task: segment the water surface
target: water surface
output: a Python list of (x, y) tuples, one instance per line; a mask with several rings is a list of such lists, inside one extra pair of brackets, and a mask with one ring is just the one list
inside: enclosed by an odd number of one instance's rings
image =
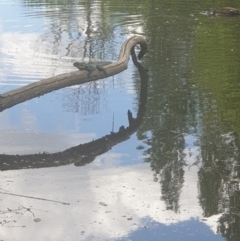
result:
[[(128, 69), (120, 74), (86, 84), (68, 87), (19, 104), (0, 113), (0, 162), (1, 174), (0, 198), (1, 240), (180, 240), (237, 241), (240, 233), (239, 196), (240, 165), (239, 160), (239, 95), (240, 91), (239, 74), (240, 55), (238, 43), (240, 35), (239, 27), (240, 18), (209, 17), (206, 12), (209, 7), (221, 7), (221, 3), (211, 6), (208, 2), (188, 1), (53, 1), (9, 1), (0, 2), (0, 94), (51, 76), (75, 71), (73, 63), (77, 61), (116, 61), (122, 44), (126, 39), (137, 33), (147, 38), (149, 53), (141, 61), (142, 69), (138, 70), (130, 58)], [(129, 112), (137, 120), (129, 126)], [(240, 7), (236, 0), (232, 7)]]

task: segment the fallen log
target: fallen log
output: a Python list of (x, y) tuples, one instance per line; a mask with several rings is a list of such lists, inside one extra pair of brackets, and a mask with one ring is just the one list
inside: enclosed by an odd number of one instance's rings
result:
[(147, 52), (147, 43), (145, 39), (141, 36), (133, 36), (126, 40), (123, 44), (121, 48), (118, 60), (114, 63), (104, 66), (105, 71), (94, 70), (91, 74), (84, 70), (71, 72), (71, 73), (62, 74), (41, 80), (37, 82), (32, 83), (28, 85), (5, 93), (0, 96), (0, 112), (15, 105), (21, 103), (25, 101), (42, 95), (65, 87), (74, 85), (81, 84), (99, 79), (105, 78), (109, 76), (115, 75), (121, 72), (127, 68), (130, 55), (133, 48), (138, 44), (140, 45), (141, 49), (138, 56), (138, 59), (141, 59), (143, 55)]
[(96, 157), (110, 150), (114, 146), (127, 140), (136, 132), (141, 125), (145, 115), (146, 111), (147, 101), (148, 83), (148, 79), (147, 70), (138, 62), (134, 51), (130, 51), (132, 52), (132, 58), (133, 62), (137, 68), (139, 73), (141, 86), (139, 99), (138, 106), (138, 111), (135, 119), (132, 114), (132, 113), (129, 109), (127, 113), (128, 117), (128, 126), (121, 126), (117, 132), (112, 132), (100, 138), (87, 143), (82, 144), (75, 146), (63, 151), (55, 153), (44, 153), (21, 155), (12, 155), (0, 154), (0, 171), (13, 170), (26, 169), (41, 168), (54, 167), (68, 165), (73, 164), (76, 166), (83, 166), (88, 164), (94, 161)]

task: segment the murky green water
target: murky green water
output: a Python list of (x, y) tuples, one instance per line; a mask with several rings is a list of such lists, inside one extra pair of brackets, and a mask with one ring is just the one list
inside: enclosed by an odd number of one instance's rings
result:
[[(206, 1), (91, 1), (32, 1), (2, 0), (0, 4), (0, 94), (51, 76), (75, 71), (73, 62), (95, 60), (116, 61), (122, 44), (126, 39), (135, 34), (146, 36), (149, 52), (141, 59), (142, 68), (137, 69), (130, 58), (127, 70), (115, 76), (77, 86), (71, 86), (19, 104), (0, 113), (0, 205), (0, 240), (126, 240), (203, 241), (238, 241), (240, 233), (240, 145), (239, 141), (240, 127), (240, 50), (239, 46), (240, 28), (240, 18), (212, 17), (205, 14), (209, 7), (219, 8), (230, 4), (223, 1), (212, 6)], [(232, 7), (240, 8), (239, 2), (233, 1)]]

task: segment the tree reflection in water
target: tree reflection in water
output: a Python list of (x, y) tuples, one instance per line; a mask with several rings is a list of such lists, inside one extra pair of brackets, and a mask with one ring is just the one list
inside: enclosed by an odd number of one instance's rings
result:
[(238, 136), (234, 131), (226, 134), (222, 134), (219, 132), (205, 134), (202, 138), (201, 153), (203, 161), (199, 173), (200, 202), (206, 217), (209, 217), (214, 214), (223, 213), (219, 220), (218, 227), (218, 232), (229, 241), (235, 241), (239, 240), (240, 232), (240, 192), (239, 188), (240, 174), (240, 159), (239, 161), (240, 152)]

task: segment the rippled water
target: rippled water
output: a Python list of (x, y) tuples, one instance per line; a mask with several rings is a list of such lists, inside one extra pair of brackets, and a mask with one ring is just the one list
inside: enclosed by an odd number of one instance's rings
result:
[[(0, 2), (0, 94), (58, 74), (76, 71), (73, 63), (77, 61), (116, 61), (122, 44), (126, 39), (135, 34), (146, 37), (149, 50), (141, 61), (143, 68), (137, 69), (130, 58), (128, 69), (118, 75), (80, 85), (64, 88), (14, 106), (0, 112), (0, 161), (1, 173), (0, 198), (1, 202), (0, 217), (1, 239), (7, 240), (180, 240), (238, 241), (239, 235), (239, 192), (240, 168), (239, 157), (239, 95), (240, 91), (238, 66), (240, 62), (239, 47), (239, 17), (213, 17), (206, 14), (209, 7), (219, 8), (223, 5), (209, 6), (209, 2), (187, 1), (43, 1), (12, 0)], [(240, 7), (236, 0), (232, 7)]]

